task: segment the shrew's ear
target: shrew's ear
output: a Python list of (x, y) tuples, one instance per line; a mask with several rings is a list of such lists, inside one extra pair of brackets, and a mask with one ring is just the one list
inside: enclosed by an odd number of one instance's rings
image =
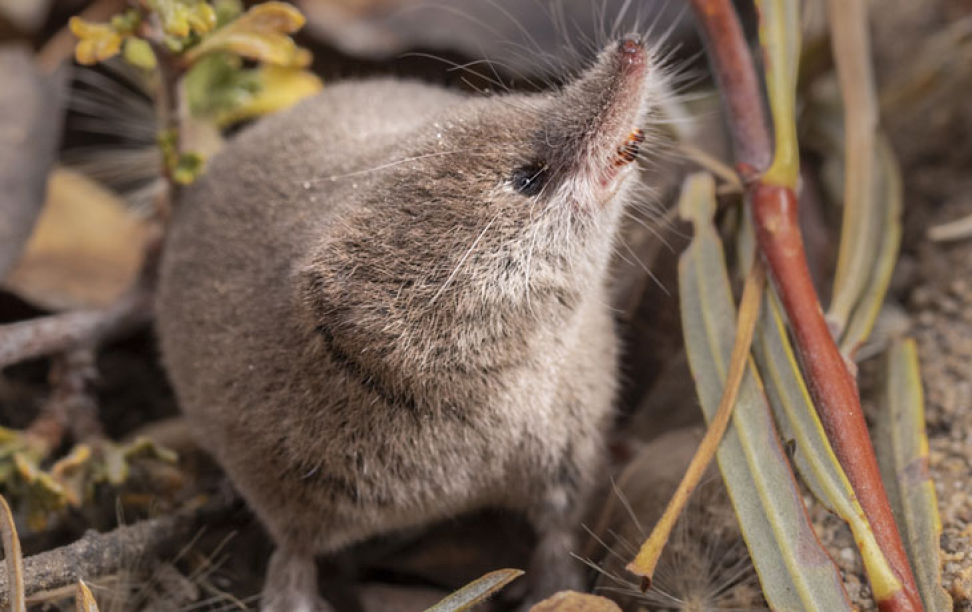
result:
[(324, 242), (314, 249), (314, 253), (295, 270), (295, 299), (306, 327), (332, 344), (345, 350), (364, 346), (375, 347), (374, 357), (382, 357), (388, 353), (387, 347), (393, 347), (401, 334), (401, 310), (396, 302), (397, 297), (381, 270), (370, 264), (360, 263), (347, 257), (347, 245)]
[(358, 313), (359, 307), (357, 296), (360, 288), (351, 286), (355, 283), (350, 277), (334, 267), (319, 261), (312, 261), (299, 268), (296, 273), (297, 302), (302, 311), (304, 321), (313, 330), (332, 340), (339, 336), (344, 336), (353, 323), (354, 318), (367, 319), (367, 310)]

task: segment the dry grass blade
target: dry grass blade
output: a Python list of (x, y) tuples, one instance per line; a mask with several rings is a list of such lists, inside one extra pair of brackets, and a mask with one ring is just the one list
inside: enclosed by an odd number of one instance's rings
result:
[(515, 569), (501, 569), (489, 573), (477, 579), (451, 594), (434, 606), (425, 612), (464, 612), (483, 602), (517, 578), (523, 575), (523, 571)]
[(735, 190), (741, 191), (743, 187), (738, 175), (733, 168), (716, 157), (693, 145), (687, 142), (679, 142), (678, 147), (679, 151), (688, 159), (697, 164), (700, 168), (713, 174), (730, 186)]
[(648, 589), (661, 554), (681, 513), (719, 447), (735, 407), (738, 393), (749, 358), (750, 349), (757, 321), (766, 279), (762, 263), (757, 257), (753, 262), (746, 280), (740, 304), (736, 328), (736, 336), (732, 351), (725, 388), (716, 415), (710, 420), (708, 429), (682, 480), (672, 497), (662, 517), (656, 524), (649, 537), (643, 544), (637, 556), (627, 567), (628, 571), (643, 577), (642, 590)]
[(83, 580), (78, 580), (75, 594), (76, 612), (99, 612), (99, 607), (91, 591)]
[(939, 242), (952, 241), (972, 238), (972, 214), (960, 219), (931, 227), (928, 232), (928, 237), (933, 241)]
[(840, 347), (843, 354), (853, 357), (870, 335), (886, 295), (898, 256), (902, 234), (903, 188), (899, 167), (889, 144), (882, 134), (875, 141), (877, 164), (873, 205), (877, 207), (880, 216), (877, 223), (878, 242), (870, 264), (868, 279), (861, 293), (858, 297), (844, 333), (840, 340)]
[(846, 327), (856, 302), (865, 289), (871, 266), (878, 248), (882, 214), (881, 205), (874, 196), (876, 169), (875, 142), (878, 120), (878, 107), (870, 56), (870, 47), (866, 21), (867, 9), (864, 0), (827, 0), (833, 48), (844, 105), (845, 159), (844, 210), (838, 262), (828, 317), (842, 334)]
[(9, 601), (11, 608), (11, 612), (26, 612), (23, 558), (18, 534), (9, 506), (4, 498), (0, 495), (0, 535), (2, 535), (3, 549), (6, 561), (9, 590)]
[(907, 552), (914, 569), (919, 591), (926, 609), (932, 612), (944, 612), (952, 610), (952, 601), (941, 584), (939, 539), (942, 531), (934, 485), (928, 469), (928, 443), (925, 431), (924, 405), (916, 345), (912, 339), (895, 342), (889, 349), (885, 373), (883, 406), (878, 416), (878, 431), (877, 444), (878, 456), (892, 505), (903, 534)]
[[(750, 365), (744, 373), (732, 422), (717, 452), (718, 463), (770, 608), (782, 610), (815, 610), (833, 612), (851, 609), (839, 572), (817, 539), (807, 517), (800, 492), (781, 443), (757, 371)], [(736, 317), (722, 245), (712, 221), (715, 205), (713, 180), (710, 175), (699, 174), (687, 178), (680, 205), (684, 215), (693, 219), (696, 237), (682, 256), (679, 266), (679, 284), (685, 342), (701, 405), (707, 420), (714, 418), (728, 376), (729, 362), (736, 335), (735, 327)]]

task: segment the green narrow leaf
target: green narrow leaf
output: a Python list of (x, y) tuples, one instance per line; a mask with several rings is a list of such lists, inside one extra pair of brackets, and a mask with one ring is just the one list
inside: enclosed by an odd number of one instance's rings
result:
[(916, 346), (912, 339), (894, 342), (888, 351), (884, 385), (884, 400), (882, 408), (877, 417), (876, 449), (882, 474), (897, 522), (901, 530), (907, 554), (915, 571), (915, 576), (925, 608), (930, 612), (946, 612), (952, 610), (952, 601), (941, 585), (939, 540), (942, 528), (933, 481), (928, 470), (928, 445), (925, 429), (924, 404)]
[(801, 43), (800, 14), (800, 3), (784, 0), (756, 0), (760, 16), (760, 40), (764, 48), (764, 56), (772, 60), (765, 62), (766, 81), (774, 128), (774, 153), (771, 165), (763, 175), (761, 182), (795, 189), (799, 178), (799, 153), (796, 116), (796, 93)]
[(762, 319), (754, 343), (754, 352), (759, 371), (764, 378), (766, 391), (778, 423), (785, 436), (795, 442), (795, 463), (801, 475), (816, 498), (848, 524), (863, 558), (866, 571), (874, 593), (879, 597), (899, 591), (901, 586), (876, 540), (873, 531), (831, 446), (813, 404), (788, 337), (778, 301), (774, 293), (768, 293), (762, 311)]
[(432, 607), (425, 612), (463, 612), (469, 610), (482, 603), (525, 572), (515, 569), (501, 569), (489, 573), (477, 579), (451, 594)]
[[(852, 609), (837, 568), (819, 542), (808, 519), (797, 484), (776, 430), (758, 373), (750, 365), (742, 384), (732, 424), (717, 453), (717, 460), (767, 600), (774, 610), (817, 610), (831, 612)], [(680, 209), (695, 224), (695, 238), (680, 258), (679, 271), (682, 316), (687, 352), (703, 411), (708, 421), (716, 411), (726, 376), (735, 333), (735, 309), (727, 273), (722, 243), (712, 223), (712, 214), (715, 209), (714, 182), (709, 174), (696, 174), (689, 177), (683, 187)]]

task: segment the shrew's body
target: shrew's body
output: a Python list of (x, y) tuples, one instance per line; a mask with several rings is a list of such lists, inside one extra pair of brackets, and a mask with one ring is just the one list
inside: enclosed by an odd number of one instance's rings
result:
[(637, 142), (650, 99), (650, 68), (643, 44), (630, 40), (610, 46), (594, 66), (559, 93), (473, 98), (410, 82), (386, 80), (334, 85), (312, 100), (250, 128), (213, 160), (204, 178), (181, 200), (166, 246), (157, 311), (163, 356), (181, 404), (206, 448), (210, 449), (271, 532), (277, 545), (264, 594), (265, 611), (328, 610), (317, 594), (313, 558), (373, 536), (483, 507), (498, 506), (525, 512), (541, 536), (530, 576), (535, 597), (578, 583), (579, 570), (569, 557), (586, 493), (600, 468), (616, 385), (616, 341), (609, 305), (607, 269)]

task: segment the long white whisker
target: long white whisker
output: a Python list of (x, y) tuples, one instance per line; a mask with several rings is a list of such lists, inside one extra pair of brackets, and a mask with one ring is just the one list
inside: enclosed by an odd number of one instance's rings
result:
[(472, 147), (474, 148), (460, 149), (432, 153), (404, 158), (369, 168), (342, 174), (333, 175), (295, 182), (304, 183), (315, 183), (327, 181), (333, 181), (362, 175), (394, 167), (405, 163), (427, 159), (472, 152), (476, 151), (487, 150), (489, 147)]
[(450, 275), (432, 298), (429, 304), (434, 304), (458, 273), (467, 259), (472, 253), (480, 241), (492, 225), (499, 217), (495, 216), (486, 225), (459, 261)]

